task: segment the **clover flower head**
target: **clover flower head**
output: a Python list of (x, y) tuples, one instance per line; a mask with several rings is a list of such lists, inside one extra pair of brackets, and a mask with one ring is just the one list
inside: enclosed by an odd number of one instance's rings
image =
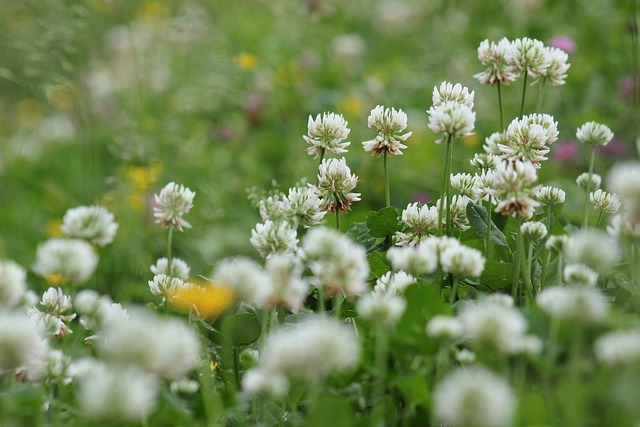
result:
[(416, 282), (416, 279), (412, 276), (404, 271), (399, 271), (395, 272), (388, 272), (376, 280), (376, 284), (372, 292), (375, 294), (388, 294), (399, 295), (404, 293), (407, 287)]
[(477, 367), (459, 368), (445, 377), (436, 385), (433, 398), (434, 411), (437, 418), (446, 425), (472, 427), (504, 427), (511, 425), (516, 407), (516, 399), (513, 391), (505, 379), (483, 368)]
[(181, 232), (184, 228), (191, 228), (191, 225), (183, 219), (183, 216), (190, 211), (193, 206), (193, 199), (196, 194), (188, 188), (170, 181), (159, 193), (154, 195), (155, 206), (154, 207), (154, 216), (156, 219), (156, 223), (161, 224), (162, 227), (167, 228), (171, 225)]
[(150, 271), (155, 275), (161, 274), (181, 279), (182, 280), (186, 280), (190, 275), (190, 268), (183, 259), (177, 258), (172, 258), (171, 267), (170, 269), (168, 265), (168, 260), (165, 256), (157, 260), (155, 264), (150, 267)]
[(36, 253), (36, 259), (32, 267), (35, 273), (53, 283), (62, 284), (69, 282), (76, 284), (81, 284), (87, 281), (96, 269), (98, 262), (98, 256), (91, 245), (84, 240), (60, 238), (52, 238), (43, 243), (39, 244)]
[(306, 298), (308, 294), (309, 283), (303, 277), (304, 268), (300, 259), (290, 254), (281, 253), (277, 253), (268, 258), (265, 268), (271, 279), (273, 286), (272, 294), (269, 300), (272, 305), (283, 306), (294, 312), (300, 311), (303, 307)]
[[(459, 230), (462, 231), (469, 229), (469, 222), (466, 210), (467, 205), (471, 202), (470, 198), (466, 196), (454, 195), (451, 199), (450, 218), (442, 217), (442, 225), (444, 228), (448, 224), (449, 220), (453, 226)], [(438, 199), (436, 202), (436, 212), (438, 212), (440, 208), (440, 204), (443, 203), (443, 199)], [(446, 200), (444, 203), (444, 209), (446, 209)]]
[(255, 261), (242, 257), (223, 259), (217, 266), (214, 273), (214, 280), (230, 287), (239, 297), (242, 300), (260, 307), (264, 307), (268, 305), (270, 299), (273, 294), (273, 285), (270, 276)]
[(369, 293), (364, 295), (358, 300), (356, 308), (358, 313), (364, 318), (376, 323), (388, 326), (395, 325), (400, 319), (406, 308), (406, 300), (401, 296), (388, 293)]
[(537, 295), (536, 300), (540, 308), (552, 318), (585, 324), (599, 324), (607, 318), (609, 306), (607, 302), (599, 290), (594, 287), (581, 287), (571, 286), (569, 287), (557, 286), (547, 288)]
[(567, 72), (570, 67), (568, 60), (568, 56), (566, 52), (556, 47), (548, 47), (547, 45), (545, 54), (549, 65), (544, 74), (535, 78), (532, 84), (538, 83), (546, 79), (553, 85), (556, 86), (565, 84), (565, 80), (567, 76)]
[(419, 276), (435, 272), (438, 266), (438, 255), (432, 246), (419, 245), (415, 246), (393, 247), (388, 250), (387, 255), (393, 271), (399, 272), (402, 271), (415, 276)]
[(554, 187), (550, 186), (545, 186), (539, 188), (535, 195), (536, 199), (540, 202), (545, 206), (553, 206), (561, 204), (565, 202), (566, 196), (566, 192), (559, 188)]
[(525, 37), (516, 39), (511, 42), (511, 48), (508, 52), (506, 58), (507, 64), (513, 66), (519, 76), (526, 74), (530, 77), (534, 79), (545, 75), (551, 61), (547, 50), (541, 41)]
[(10, 260), (0, 261), (0, 307), (14, 307), (18, 305), (22, 297), (27, 290), (27, 284), (26, 280), (27, 274), (24, 268), (15, 262)]
[(113, 242), (114, 238), (119, 226), (114, 220), (114, 215), (105, 208), (101, 206), (81, 206), (69, 210), (65, 213), (61, 230), (66, 237), (84, 239), (91, 243), (103, 246)]
[(506, 86), (516, 79), (516, 74), (513, 66), (507, 64), (507, 57), (511, 47), (510, 41), (504, 38), (497, 43), (486, 40), (482, 41), (478, 48), (478, 58), (487, 68), (483, 72), (475, 74), (473, 77), (477, 79), (482, 85), (489, 85), (502, 84)]
[(472, 109), (474, 105), (474, 91), (469, 92), (469, 89), (459, 83), (454, 84), (445, 81), (441, 83), (440, 87), (434, 87), (432, 99), (433, 107), (437, 107), (448, 101), (453, 101), (466, 106)]
[(371, 112), (368, 118), (368, 127), (379, 134), (372, 140), (366, 141), (362, 143), (365, 151), (370, 152), (377, 157), (383, 155), (387, 156), (403, 154), (401, 150), (408, 147), (402, 143), (412, 135), (412, 132), (402, 133), (407, 127), (407, 115), (401, 109), (389, 108), (385, 108), (381, 105), (377, 105)]
[(294, 226), (300, 226), (307, 228), (315, 225), (319, 225), (327, 212), (322, 209), (323, 202), (316, 194), (312, 188), (306, 187), (294, 187), (289, 190), (288, 194), (283, 201), (284, 211), (287, 217), (295, 222)]
[(338, 154), (348, 152), (345, 148), (350, 145), (350, 142), (343, 142), (348, 136), (350, 132), (347, 121), (340, 115), (325, 112), (322, 115), (318, 114), (315, 119), (309, 116), (308, 123), (308, 135), (304, 135), (303, 138), (311, 146), (307, 148), (307, 153), (314, 156), (314, 158), (319, 158), (326, 152)]
[(468, 105), (452, 100), (444, 100), (441, 104), (431, 107), (427, 112), (429, 116), (429, 128), (435, 133), (442, 133), (445, 135), (436, 141), (437, 145), (443, 142), (450, 137), (463, 137), (471, 135), (474, 130), (476, 115)]
[(250, 241), (252, 245), (263, 257), (267, 258), (276, 253), (295, 253), (299, 241), (297, 238), (297, 231), (286, 222), (275, 222), (269, 220), (263, 223), (258, 223), (252, 231)]
[(613, 138), (614, 134), (606, 125), (600, 124), (592, 121), (584, 124), (579, 128), (577, 129), (576, 134), (577, 139), (584, 144), (595, 146), (599, 145), (604, 146), (608, 144)]
[(606, 213), (614, 214), (618, 212), (621, 206), (621, 202), (619, 197), (614, 193), (607, 193), (600, 189), (599, 189), (594, 192), (590, 192), (590, 202), (594, 205), (594, 209), (596, 209)]
[(505, 134), (505, 141), (496, 144), (503, 158), (510, 161), (526, 161), (531, 162), (534, 166), (539, 167), (541, 162), (548, 158), (544, 156), (550, 151), (549, 145), (557, 140), (558, 135), (557, 124), (551, 116), (544, 114), (535, 114), (514, 119), (509, 125)]
[(435, 234), (438, 229), (438, 212), (436, 207), (432, 207), (416, 202), (408, 205), (402, 212), (401, 219), (404, 226), (403, 230), (396, 232), (397, 240), (396, 245), (401, 246), (415, 246), (430, 235)]
[(44, 370), (49, 346), (41, 328), (26, 313), (10, 310), (0, 312), (0, 369), (4, 372), (14, 370), (25, 373), (28, 378), (37, 378)]
[(610, 332), (598, 338), (595, 343), (594, 347), (596, 359), (601, 363), (607, 366), (613, 367), (622, 366), (626, 366), (634, 364), (640, 359), (640, 331), (636, 330), (620, 330)]
[(472, 200), (477, 200), (478, 191), (476, 177), (468, 173), (460, 173), (456, 174), (450, 174), (450, 182), (451, 188), (457, 191), (462, 195), (467, 197)]
[(259, 211), (263, 221), (271, 220), (272, 221), (288, 221), (287, 208), (284, 195), (276, 194), (277, 195), (270, 196), (264, 199), (260, 200), (258, 207), (259, 207)]
[(592, 173), (590, 177), (588, 172), (586, 172), (579, 175), (576, 180), (577, 185), (586, 192), (593, 192), (600, 188), (602, 180), (599, 174)]
[(484, 270), (486, 260), (482, 255), (480, 251), (460, 244), (459, 246), (446, 249), (440, 255), (443, 272), (466, 275), (475, 277), (479, 277)]
[(608, 235), (603, 232), (594, 230), (581, 230), (571, 236), (568, 241), (565, 247), (565, 253), (568, 260), (577, 263), (584, 264), (596, 271), (602, 271), (610, 268), (618, 262), (621, 255), (620, 248)]
[(345, 158), (337, 159), (324, 159), (319, 167), (318, 178), (318, 185), (308, 184), (309, 188), (313, 189), (315, 193), (322, 201), (323, 210), (330, 212), (346, 212), (350, 210), (353, 202), (360, 200), (360, 193), (351, 193), (358, 181), (358, 177), (354, 174), (351, 174), (351, 169), (347, 166)]
[(598, 278), (598, 274), (593, 270), (587, 266), (582, 264), (569, 264), (564, 267), (563, 274), (564, 282), (570, 285), (589, 286), (595, 286), (597, 282)]
[(244, 392), (250, 395), (257, 395), (274, 398), (280, 398), (286, 396), (290, 387), (290, 383), (286, 375), (280, 372), (258, 367), (248, 370), (243, 377), (242, 384), (242, 388)]
[(566, 245), (570, 237), (566, 235), (551, 235), (545, 243), (545, 248), (548, 250), (560, 253), (565, 251)]
[[(483, 149), (486, 154), (496, 156), (494, 157), (499, 157), (503, 154), (498, 145), (508, 145), (508, 141), (506, 136), (506, 132), (493, 132), (490, 136), (485, 138), (485, 144), (483, 145)], [(498, 162), (500, 161), (496, 161), (496, 166)], [(494, 164), (494, 168), (496, 167)]]
[(531, 242), (536, 242), (543, 239), (547, 234), (547, 229), (544, 223), (537, 221), (530, 221), (523, 223), (520, 229), (523, 235), (527, 237)]
[(473, 158), (470, 160), (470, 164), (481, 171), (490, 170), (494, 170), (499, 160), (499, 157), (495, 155), (487, 153), (475, 153)]
[(441, 315), (436, 315), (427, 323), (426, 330), (427, 335), (433, 338), (447, 340), (453, 340), (459, 338), (463, 335), (463, 326), (459, 319), (451, 316)]

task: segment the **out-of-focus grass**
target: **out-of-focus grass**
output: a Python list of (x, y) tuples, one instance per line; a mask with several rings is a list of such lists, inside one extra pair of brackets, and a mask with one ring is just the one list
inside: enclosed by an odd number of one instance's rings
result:
[[(102, 203), (114, 212), (121, 227), (115, 244), (101, 253), (100, 271), (90, 285), (118, 297), (147, 299), (148, 266), (165, 251), (165, 234), (153, 224), (150, 208), (153, 193), (170, 181), (181, 182), (196, 191), (195, 207), (188, 217), (194, 228), (176, 236), (176, 255), (185, 258), (196, 273), (206, 273), (219, 258), (232, 254), (257, 255), (248, 242), (251, 227), (260, 219), (245, 197), (246, 188), (270, 189), (272, 179), (284, 190), (302, 178), (313, 180), (317, 162), (305, 154), (306, 117), (327, 111), (344, 114), (351, 128), (348, 162), (361, 181), (357, 188), (364, 196), (345, 221), (361, 220), (368, 210), (383, 206), (382, 163), (363, 152), (360, 143), (374, 136), (365, 124), (369, 112), (377, 103), (406, 110), (412, 135), (405, 155), (390, 160), (392, 203), (400, 208), (413, 200), (438, 196), (444, 151), (427, 127), (426, 109), (431, 105), (432, 87), (444, 80), (460, 82), (476, 91), (477, 135), (456, 145), (454, 171), (469, 170), (468, 160), (489, 134), (499, 130), (496, 88), (482, 87), (471, 76), (482, 69), (475, 50), (482, 39), (530, 37), (545, 41), (562, 34), (576, 41), (566, 86), (545, 89), (543, 109), (559, 120), (560, 142), (574, 137), (576, 127), (591, 119), (610, 125), (628, 156), (635, 156), (633, 111), (629, 83), (632, 72), (629, 5), (622, 2), (593, 2), (588, 0), (394, 1), (228, 1), (6, 0), (0, 3), (0, 158), (2, 165), (0, 192), (0, 255), (30, 266), (38, 242), (57, 232), (56, 224), (67, 209), (82, 204)], [(580, 156), (571, 163), (546, 162), (540, 178), (572, 181), (585, 165)], [(516, 115), (522, 82), (504, 90), (506, 123)], [(526, 111), (533, 112), (537, 88), (530, 88)], [(604, 172), (605, 162), (598, 161), (597, 172)]]

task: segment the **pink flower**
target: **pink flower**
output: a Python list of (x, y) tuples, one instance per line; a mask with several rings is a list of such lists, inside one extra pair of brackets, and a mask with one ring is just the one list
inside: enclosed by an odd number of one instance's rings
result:
[(563, 50), (568, 53), (572, 53), (575, 51), (576, 45), (575, 41), (569, 37), (565, 36), (557, 35), (559, 36), (555, 36), (549, 40), (548, 45)]
[(617, 139), (613, 139), (605, 146), (600, 146), (596, 147), (597, 152), (601, 155), (609, 157), (614, 157), (614, 158), (626, 156), (627, 152), (627, 146)]
[(556, 144), (552, 152), (552, 156), (553, 160), (557, 162), (562, 163), (568, 162), (574, 160), (578, 155), (578, 143), (574, 140), (568, 140)]

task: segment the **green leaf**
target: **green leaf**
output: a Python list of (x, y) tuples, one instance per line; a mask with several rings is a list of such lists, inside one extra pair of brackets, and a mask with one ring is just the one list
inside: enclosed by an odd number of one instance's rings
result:
[[(488, 217), (486, 208), (472, 203), (469, 203), (466, 208), (467, 215), (471, 228), (478, 233), (481, 237), (486, 238), (487, 234), (487, 219)], [(491, 233), (490, 240), (496, 244), (503, 246), (507, 246), (506, 238), (500, 229), (491, 220)]]
[(485, 268), (480, 278), (480, 282), (485, 286), (493, 290), (505, 288), (512, 285), (513, 273), (515, 266), (510, 263), (499, 262), (491, 260), (486, 260)]
[(385, 274), (390, 270), (390, 265), (384, 254), (380, 252), (374, 252), (368, 255), (368, 260), (371, 274), (375, 279), (379, 278)]
[(312, 427), (324, 427), (329, 425), (333, 427), (349, 427), (357, 424), (355, 418), (353, 409), (347, 399), (325, 393), (321, 395), (311, 409), (309, 416), (304, 425)]
[(377, 212), (373, 211), (369, 212), (366, 218), (366, 222), (370, 235), (374, 237), (382, 238), (395, 235), (395, 233), (401, 229), (399, 222), (399, 213), (392, 207), (386, 207)]
[(349, 227), (346, 233), (353, 241), (365, 247), (365, 249), (369, 249), (373, 247), (376, 243), (376, 239), (369, 234), (367, 223), (363, 222), (353, 222)]
[(242, 346), (250, 344), (256, 341), (261, 336), (261, 327), (259, 322), (254, 313), (239, 313), (234, 315), (229, 316), (224, 319), (220, 327), (223, 339), (232, 346)]

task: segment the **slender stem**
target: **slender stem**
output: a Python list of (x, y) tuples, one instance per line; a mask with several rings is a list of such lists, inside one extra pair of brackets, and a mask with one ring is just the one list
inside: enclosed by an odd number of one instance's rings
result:
[(600, 223), (603, 216), (604, 212), (603, 210), (600, 210), (598, 215), (596, 223), (594, 227), (596, 229), (597, 229)]
[(558, 252), (557, 263), (557, 285), (561, 285), (563, 282), (563, 256), (561, 251), (559, 254)]
[(491, 239), (492, 225), (492, 220), (491, 216), (492, 212), (492, 205), (491, 196), (489, 196), (489, 200), (487, 202), (487, 233), (485, 247), (486, 245), (486, 259), (490, 261), (492, 254), (492, 243)]
[(521, 218), (518, 218), (518, 229), (516, 237), (515, 265), (514, 269), (514, 273), (512, 279), (512, 297), (517, 305), (520, 292), (519, 284), (520, 280), (521, 261), (522, 257), (523, 245), (523, 238), (521, 230), (522, 220)]
[(318, 296), (318, 301), (319, 313), (322, 314), (325, 312), (324, 290), (322, 286), (318, 286), (317, 288)]
[(592, 180), (595, 158), (595, 146), (590, 146), (591, 149), (588, 176), (588, 187), (585, 192), (584, 204), (583, 211), (583, 221), (582, 228), (585, 229), (588, 224), (588, 215), (589, 199), (590, 193), (596, 188), (592, 188), (591, 184)]
[(319, 168), (322, 164), (324, 157), (325, 153), (325, 149), (323, 147), (320, 152), (320, 157), (317, 170), (316, 171), (316, 186), (319, 182), (319, 176), (317, 172), (319, 171)]
[(269, 332), (271, 332), (274, 330), (277, 320), (277, 315), (278, 317), (277, 311), (277, 307), (274, 307), (274, 308), (270, 310), (270, 314), (271, 318), (270, 319)]
[(339, 210), (336, 209), (335, 213), (336, 223), (336, 228), (339, 232), (340, 230), (340, 223), (339, 214)]
[(345, 298), (343, 292), (339, 292), (334, 296), (333, 301), (334, 305), (332, 314), (338, 319), (342, 318), (341, 317), (341, 314), (342, 304)]
[(385, 199), (386, 207), (390, 207), (391, 206), (390, 197), (390, 186), (388, 168), (388, 155), (385, 153), (383, 156), (384, 171), (385, 191)]
[(527, 294), (527, 305), (534, 302), (534, 292), (532, 280), (532, 271), (533, 255), (534, 243), (529, 241), (529, 245), (528, 252), (526, 262), (526, 270), (524, 273), (524, 280), (526, 288), (525, 290)]
[(498, 100), (499, 104), (500, 122), (500, 130), (503, 131), (504, 129), (503, 109), (502, 105), (501, 86), (500, 82), (497, 83)]
[(631, 29), (632, 55), (633, 83), (633, 102), (635, 113), (636, 136), (636, 140), (640, 139), (640, 64), (638, 60), (639, 56), (638, 51), (638, 29), (636, 0), (631, 0), (631, 14), (632, 18)]
[(263, 308), (262, 320), (261, 329), (261, 338), (263, 341), (266, 337), (267, 333), (268, 317), (270, 311), (265, 308)]
[(541, 83), (541, 85), (538, 93), (537, 100), (536, 113), (539, 113), (541, 109), (545, 85), (546, 81), (546, 77), (544, 77)]
[(239, 354), (236, 346), (235, 345), (232, 347), (233, 361), (234, 379), (236, 387), (239, 391), (240, 386), (239, 365)]
[(378, 325), (376, 332), (375, 362), (378, 375), (374, 395), (375, 398), (379, 398), (383, 404), (378, 407), (382, 410), (376, 411), (383, 417), (389, 414), (386, 409), (386, 403), (384, 399), (385, 395), (387, 372), (388, 335), (384, 326)]
[[(544, 289), (546, 285), (546, 273), (547, 267), (549, 260), (550, 254), (545, 245), (542, 251), (542, 259), (541, 272), (540, 285), (538, 291)], [(553, 206), (550, 204), (546, 206), (547, 214), (546, 220), (547, 236), (552, 235), (552, 226), (551, 222), (552, 208)]]
[(528, 74), (526, 70), (525, 71), (524, 76), (523, 87), (520, 111), (519, 117), (522, 117), (524, 112), (524, 107), (526, 94), (527, 84), (527, 80)]
[(452, 281), (451, 290), (450, 301), (448, 302), (452, 305), (455, 303), (457, 296), (458, 281), (458, 277), (455, 275), (449, 275)]
[(168, 276), (173, 276), (172, 271), (172, 245), (173, 231), (174, 227), (173, 224), (169, 224), (168, 236), (167, 243), (167, 270)]
[[(446, 204), (446, 215), (444, 219), (446, 223), (446, 234), (450, 235), (450, 184), (450, 174), (452, 158), (452, 136), (449, 134), (446, 143), (445, 166), (439, 211), (438, 213), (440, 226), (442, 227), (443, 213), (444, 204)], [(442, 228), (440, 231), (440, 235), (444, 234)]]

